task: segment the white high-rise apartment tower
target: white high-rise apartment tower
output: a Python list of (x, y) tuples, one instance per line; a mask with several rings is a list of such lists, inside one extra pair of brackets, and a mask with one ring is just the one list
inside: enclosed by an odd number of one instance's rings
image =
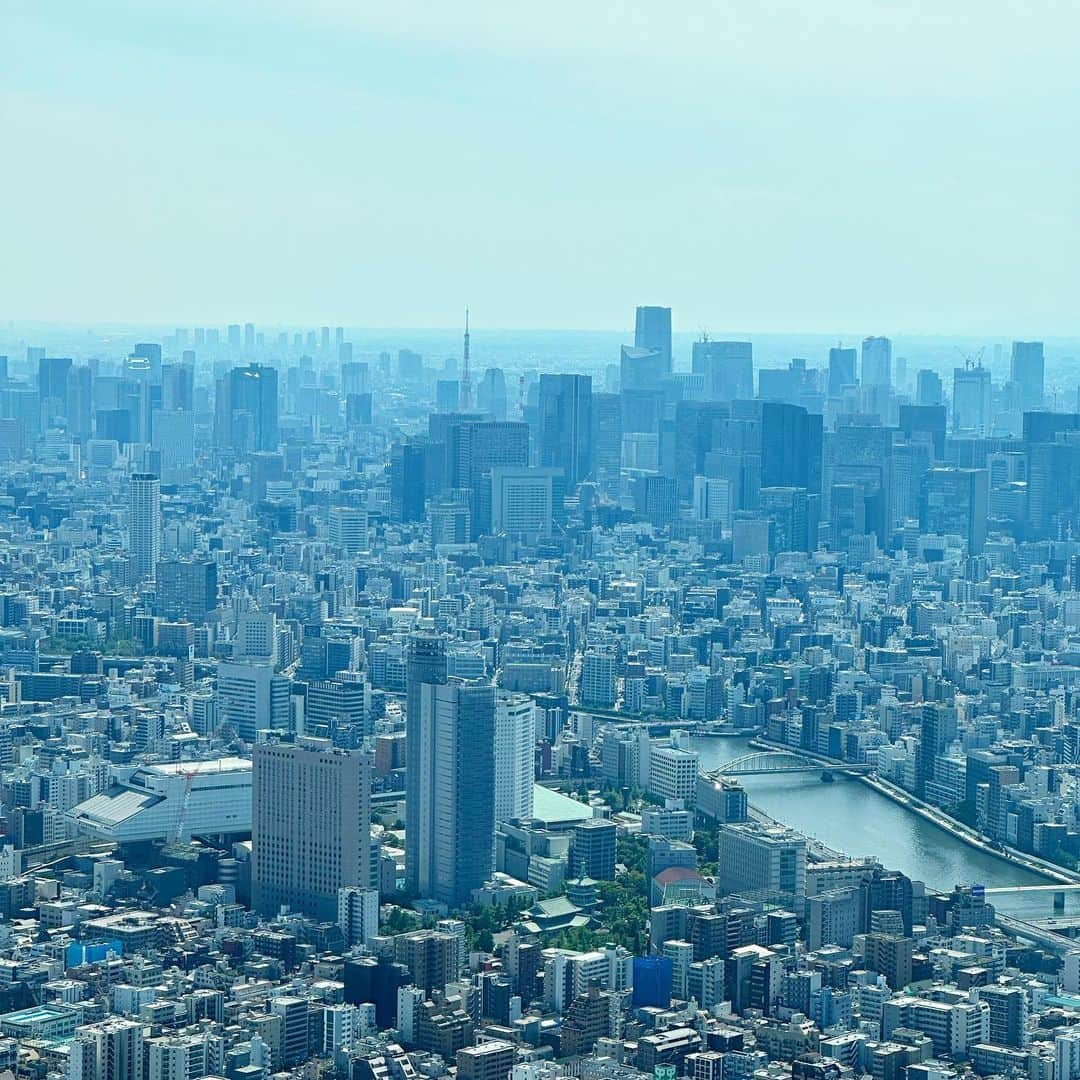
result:
[(153, 579), (160, 556), (161, 534), (160, 479), (155, 473), (136, 473), (131, 476), (130, 489), (129, 523), (130, 551), (133, 574), (137, 580)]
[(496, 698), (495, 723), (495, 822), (531, 818), (533, 811), (534, 752), (536, 742), (534, 701), (524, 694), (500, 692)]

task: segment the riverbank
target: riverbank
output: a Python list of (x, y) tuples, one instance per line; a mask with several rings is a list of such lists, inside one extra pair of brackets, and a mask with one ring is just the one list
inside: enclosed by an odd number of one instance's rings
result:
[(945, 812), (922, 801), (890, 782), (873, 775), (859, 774), (855, 778), (905, 808), (947, 831), (957, 839), (976, 849), (1028, 870), (1058, 884), (1080, 884), (1080, 875), (1066, 868), (1009, 847), (997, 847), (968, 826)]
[[(937, 827), (967, 846), (984, 854), (1021, 868), (1046, 880), (1061, 884), (1080, 884), (1080, 874), (1027, 853), (995, 845), (973, 829), (938, 808), (926, 803), (899, 787), (874, 775), (852, 773), (852, 778), (874, 790), (897, 805)], [(749, 743), (759, 749), (794, 752), (822, 765), (823, 769), (839, 764), (823, 755), (773, 742), (759, 735)]]

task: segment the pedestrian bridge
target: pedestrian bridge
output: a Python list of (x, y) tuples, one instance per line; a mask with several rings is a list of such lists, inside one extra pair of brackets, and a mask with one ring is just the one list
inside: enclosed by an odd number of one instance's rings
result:
[(738, 776), (789, 773), (829, 772), (836, 773), (869, 773), (872, 767), (868, 764), (838, 763), (837, 764), (821, 762), (791, 751), (760, 751), (736, 758), (724, 764), (715, 771), (715, 775)]

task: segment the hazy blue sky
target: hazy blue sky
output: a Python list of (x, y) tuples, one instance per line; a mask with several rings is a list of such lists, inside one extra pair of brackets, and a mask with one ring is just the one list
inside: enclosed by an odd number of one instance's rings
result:
[(488, 327), (628, 327), (635, 303), (672, 304), (681, 327), (1074, 334), (1078, 309), (1080, 8), (1075, 2), (804, 0), (453, 2), (286, 0), (0, 1), (0, 318), (195, 323), (244, 321), (391, 326), (455, 326), (466, 303)]

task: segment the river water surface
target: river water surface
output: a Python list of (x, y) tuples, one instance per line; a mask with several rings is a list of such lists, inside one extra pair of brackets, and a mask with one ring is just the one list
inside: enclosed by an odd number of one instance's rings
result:
[[(855, 779), (838, 774), (834, 783), (824, 783), (817, 772), (791, 775), (765, 775), (740, 777), (752, 804), (770, 816), (850, 856), (874, 856), (889, 869), (897, 869), (935, 889), (948, 892), (956, 884), (980, 884), (991, 887), (1048, 883), (1046, 879), (967, 845), (944, 830), (899, 805)], [(710, 771), (735, 758), (754, 752), (746, 738), (695, 738), (692, 747), (699, 752), (702, 771)], [(1049, 908), (1051, 896), (994, 900), (998, 907), (1012, 911), (1037, 907)]]

